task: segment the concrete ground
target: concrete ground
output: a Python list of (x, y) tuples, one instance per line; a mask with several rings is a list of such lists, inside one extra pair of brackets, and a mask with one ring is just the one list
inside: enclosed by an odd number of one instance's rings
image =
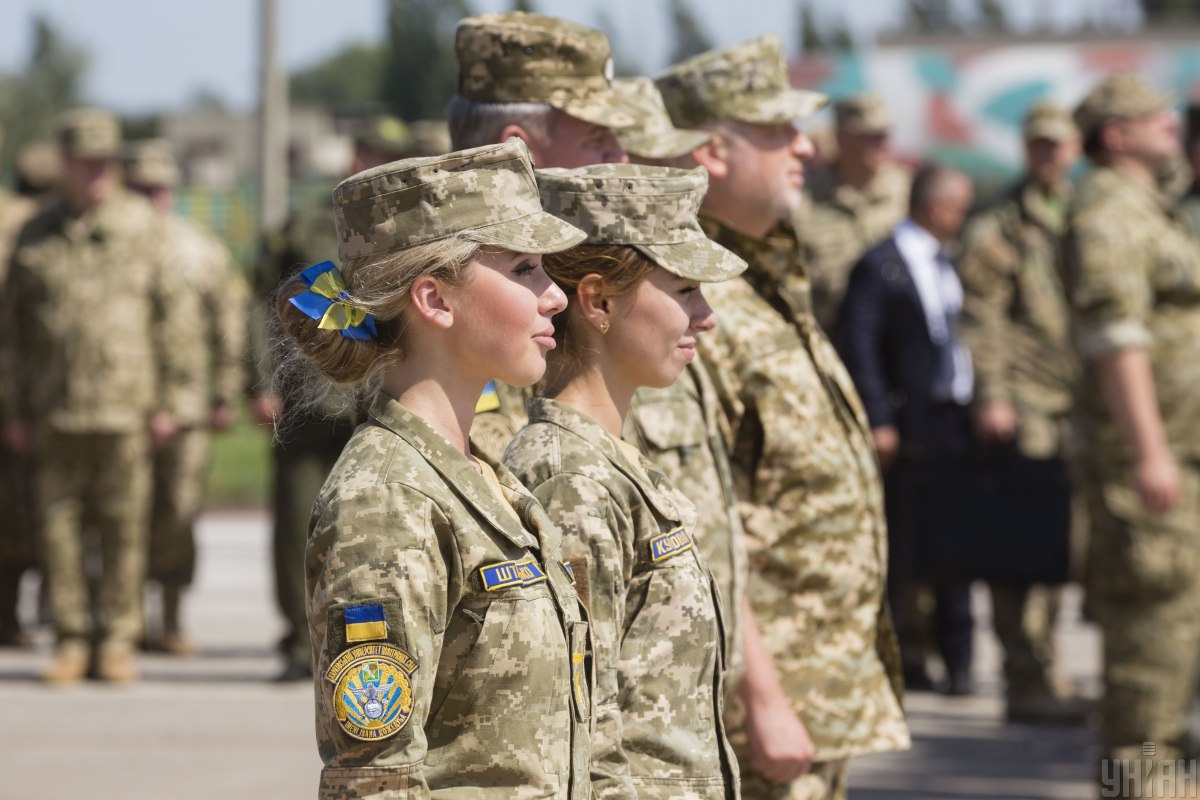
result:
[[(198, 580), (184, 615), (200, 649), (196, 658), (144, 657), (144, 681), (126, 688), (94, 684), (51, 690), (35, 680), (51, 654), (49, 634), (40, 632), (35, 649), (27, 651), (0, 650), (0, 797), (4, 800), (121, 800), (214, 798), (268, 800), (314, 796), (320, 765), (314, 744), (312, 687), (308, 684), (280, 686), (269, 682), (280, 666), (271, 646), (281, 632), (272, 600), (268, 519), (254, 514), (210, 514), (199, 529), (201, 559)], [(987, 594), (976, 596), (980, 628), (977, 663), (978, 695), (966, 699), (915, 693), (908, 701), (915, 746), (911, 752), (858, 759), (851, 770), (852, 800), (1062, 800), (1095, 796), (1088, 781), (1093, 734), (1087, 729), (1003, 725), (995, 641), (987, 629)], [(1086, 694), (1096, 694), (1099, 643), (1093, 629), (1079, 622), (1077, 597), (1072, 597), (1060, 632), (1066, 672)], [(36, 582), (26, 581), (26, 600), (35, 600)]]

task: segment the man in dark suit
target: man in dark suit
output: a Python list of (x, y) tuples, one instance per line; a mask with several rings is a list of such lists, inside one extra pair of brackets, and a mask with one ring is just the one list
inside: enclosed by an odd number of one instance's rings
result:
[[(912, 487), (927, 465), (963, 455), (969, 443), (968, 405), (971, 399), (973, 378), (969, 352), (959, 339), (956, 330), (963, 297), (961, 282), (946, 249), (958, 234), (972, 203), (972, 185), (964, 174), (945, 166), (922, 167), (914, 176), (907, 219), (902, 221), (888, 238), (867, 252), (852, 271), (839, 319), (838, 335), (841, 352), (866, 408), (879, 461), (885, 473), (885, 487), (891, 544), (889, 594), (895, 613), (907, 683), (915, 690), (933, 685), (926, 671), (919, 587), (914, 583), (915, 567), (914, 522), (936, 512), (915, 507), (921, 500)], [(954, 695), (971, 692), (972, 624), (968, 583), (934, 585), (933, 627), (937, 645), (946, 667), (946, 690)]]

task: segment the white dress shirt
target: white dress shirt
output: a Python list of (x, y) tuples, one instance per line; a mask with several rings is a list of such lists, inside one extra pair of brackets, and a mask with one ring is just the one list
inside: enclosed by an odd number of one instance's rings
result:
[(973, 393), (973, 369), (969, 351), (960, 342), (957, 335), (957, 322), (963, 303), (962, 285), (952, 262), (942, 249), (940, 243), (933, 235), (910, 219), (905, 219), (894, 230), (894, 240), (909, 269), (923, 309), (931, 339), (940, 352), (939, 368), (935, 373), (933, 399), (967, 405)]

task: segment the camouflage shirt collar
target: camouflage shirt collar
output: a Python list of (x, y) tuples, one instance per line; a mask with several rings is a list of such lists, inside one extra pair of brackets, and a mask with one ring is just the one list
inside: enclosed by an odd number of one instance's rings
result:
[(1172, 215), (1174, 204), (1169, 197), (1128, 177), (1116, 169), (1109, 167), (1101, 167), (1096, 169), (1092, 179), (1097, 187), (1103, 187), (1102, 191), (1118, 193), (1158, 215), (1164, 214)]
[[(492, 527), (518, 546), (545, 548), (549, 543), (541, 540), (546, 531), (537, 522), (534, 507), (541, 508), (528, 492), (505, 467), (488, 459), (472, 445), (472, 454), (492, 467), (523, 523), (519, 523), (500, 505), (501, 501), (492, 490), (483, 476), (475, 469), (464, 455), (422, 418), (406, 409), (388, 395), (381, 392), (374, 397), (369, 410), (370, 417), (381, 426), (391, 431), (413, 447), (429, 464), (443, 476), (456, 493), (490, 523)], [(540, 536), (535, 538), (526, 527), (537, 529)]]
[(636, 463), (631, 460), (608, 432), (595, 420), (583, 413), (567, 405), (546, 397), (534, 397), (529, 402), (530, 423), (543, 422), (555, 425), (582, 439), (601, 452), (612, 465), (636, 485), (649, 504), (664, 518), (678, 522), (684, 521), (681, 512), (660, 487), (667, 478), (652, 462), (643, 456)]
[(1018, 188), (1017, 199), (1025, 215), (1033, 221), (1054, 235), (1060, 235), (1065, 232), (1066, 208), (1070, 204), (1071, 195), (1070, 184), (1065, 184), (1058, 200), (1062, 205), (1062, 210), (1057, 214), (1049, 207), (1044, 194), (1033, 180), (1027, 178)]
[(795, 232), (782, 221), (760, 239), (733, 229), (719, 219), (705, 215), (701, 211), (700, 224), (709, 238), (743, 258), (750, 265), (742, 275), (761, 294), (774, 294), (790, 275), (803, 275), (804, 271), (799, 259), (800, 249)]

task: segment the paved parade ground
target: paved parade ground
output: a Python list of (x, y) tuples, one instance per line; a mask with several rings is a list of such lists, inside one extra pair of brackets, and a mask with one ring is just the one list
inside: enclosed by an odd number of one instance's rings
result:
[[(41, 631), (34, 651), (0, 650), (0, 797), (4, 800), (94, 800), (289, 799), (315, 796), (319, 765), (313, 731), (312, 687), (307, 684), (279, 686), (269, 682), (280, 667), (271, 646), (280, 632), (271, 593), (268, 519), (264, 515), (223, 513), (206, 516), (200, 529), (198, 581), (184, 616), (200, 650), (196, 658), (144, 657), (142, 682), (128, 688), (93, 684), (51, 690), (35, 680), (51, 651), (49, 635)], [(975, 596), (979, 628), (976, 669), (979, 694), (965, 699), (918, 693), (907, 699), (915, 747), (908, 753), (865, 758), (855, 762), (850, 781), (852, 800), (1075, 800), (1095, 796), (1089, 780), (1094, 735), (1089, 729), (1003, 725), (995, 641), (988, 629), (986, 593)], [(1079, 622), (1077, 595), (1072, 593), (1061, 628), (1065, 670), (1085, 695), (1097, 692), (1098, 642), (1094, 629)], [(37, 586), (30, 580), (24, 588), (33, 594)]]

